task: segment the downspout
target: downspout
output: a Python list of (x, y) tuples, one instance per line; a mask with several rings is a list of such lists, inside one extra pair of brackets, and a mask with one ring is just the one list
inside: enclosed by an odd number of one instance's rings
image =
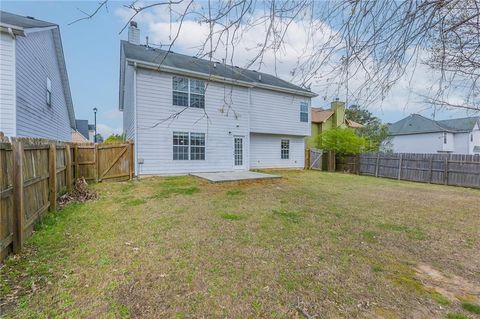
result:
[(8, 29), (8, 32), (13, 39), (15, 39), (15, 34), (14, 34), (12, 29), (10, 26)]
[[(140, 174), (138, 166), (138, 135), (137, 114), (137, 88), (136, 90), (137, 82), (137, 77), (136, 79), (137, 71), (137, 64), (138, 63), (134, 62), (133, 86), (133, 97), (134, 119), (134, 135), (135, 135), (134, 139), (135, 143), (134, 150), (134, 162), (135, 172), (137, 176), (138, 178)], [(127, 62), (126, 63), (128, 66)]]

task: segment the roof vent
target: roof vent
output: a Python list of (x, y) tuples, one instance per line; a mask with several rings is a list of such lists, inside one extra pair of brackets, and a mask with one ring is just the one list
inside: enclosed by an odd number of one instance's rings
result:
[(30, 16), (26, 16), (26, 18), (31, 19), (36, 19), (34, 17)]
[(217, 67), (217, 63), (215, 61), (213, 64), (214, 69), (215, 68)]
[(262, 81), (262, 76), (260, 73), (258, 76), (258, 80), (261, 81)]

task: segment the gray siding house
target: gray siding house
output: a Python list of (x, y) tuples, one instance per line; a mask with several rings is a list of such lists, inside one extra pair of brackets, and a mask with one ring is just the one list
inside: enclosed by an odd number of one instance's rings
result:
[(411, 114), (411, 115), (399, 121), (389, 125), (389, 135), (391, 138), (390, 142), (394, 152), (405, 153), (443, 153), (466, 154), (480, 154), (480, 117), (471, 117), (443, 120), (433, 120), (422, 116), (418, 114)]
[(72, 128), (75, 128), (75, 117), (59, 29), (58, 25), (29, 17), (25, 17), (6, 12), (0, 10), (0, 130), (7, 136), (30, 137), (36, 137), (67, 141), (71, 139)]
[(136, 173), (145, 175), (244, 170), (255, 168), (302, 168), (304, 164), (304, 138), (310, 135), (310, 112), (311, 98), (317, 95), (306, 89), (292, 84), (274, 76), (221, 63), (152, 48), (139, 43), (139, 31), (134, 22), (129, 27), (129, 41), (122, 41), (120, 48), (120, 85), (119, 107), (123, 114), (123, 128), (127, 138), (135, 142)]

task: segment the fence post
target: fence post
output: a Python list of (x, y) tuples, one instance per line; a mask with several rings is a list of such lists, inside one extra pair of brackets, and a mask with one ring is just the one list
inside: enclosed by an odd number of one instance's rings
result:
[(95, 168), (96, 182), (98, 182), (100, 181), (99, 168), (98, 145), (99, 144), (95, 143), (94, 154), (95, 164)]
[(445, 158), (444, 167), (444, 184), (447, 185), (448, 185), (448, 175), (449, 173), (448, 168), (449, 162), (448, 157)]
[(134, 143), (130, 141), (129, 144), (130, 148), (129, 146), (130, 153), (129, 160), (129, 179), (132, 180), (134, 175)]
[(380, 153), (377, 153), (377, 156), (375, 168), (375, 177), (378, 177), (379, 165)]
[(14, 141), (16, 142), (12, 142), (13, 158), (13, 185), (14, 207), (14, 212), (13, 217), (14, 221), (13, 238), (13, 252), (17, 253), (23, 248), (24, 238), (24, 227), (25, 223), (24, 204), (24, 187), (23, 164), (24, 153), (23, 148), (23, 144), (20, 142)]
[(79, 177), (79, 157), (78, 146), (76, 143), (74, 146), (74, 157), (75, 167), (74, 178), (76, 181)]
[(56, 156), (56, 145), (53, 143), (51, 143), (49, 149), (49, 200), (50, 204), (49, 206), (49, 210), (52, 211), (56, 210), (56, 198), (57, 192), (56, 188), (57, 184), (56, 181), (57, 177)]
[(66, 178), (66, 182), (67, 192), (71, 192), (73, 188), (72, 179), (72, 162), (70, 145), (66, 143), (65, 147), (64, 152), (65, 150), (65, 154), (66, 172), (65, 170)]
[(401, 178), (402, 164), (402, 154), (400, 154), (399, 157), (399, 163), (398, 176), (398, 180), (402, 179)]
[(429, 164), (429, 178), (428, 183), (431, 183), (432, 182), (433, 174), (433, 159), (434, 158), (430, 157)]

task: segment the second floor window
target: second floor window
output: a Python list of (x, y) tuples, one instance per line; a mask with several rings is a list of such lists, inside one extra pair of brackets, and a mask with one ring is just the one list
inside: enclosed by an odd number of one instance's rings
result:
[(186, 78), (187, 77), (183, 77), (173, 76), (173, 85), (172, 89), (173, 95), (173, 105), (178, 106), (190, 107), (199, 108), (205, 108), (205, 81)]
[(300, 105), (300, 122), (308, 122), (308, 103), (305, 102), (301, 102)]

